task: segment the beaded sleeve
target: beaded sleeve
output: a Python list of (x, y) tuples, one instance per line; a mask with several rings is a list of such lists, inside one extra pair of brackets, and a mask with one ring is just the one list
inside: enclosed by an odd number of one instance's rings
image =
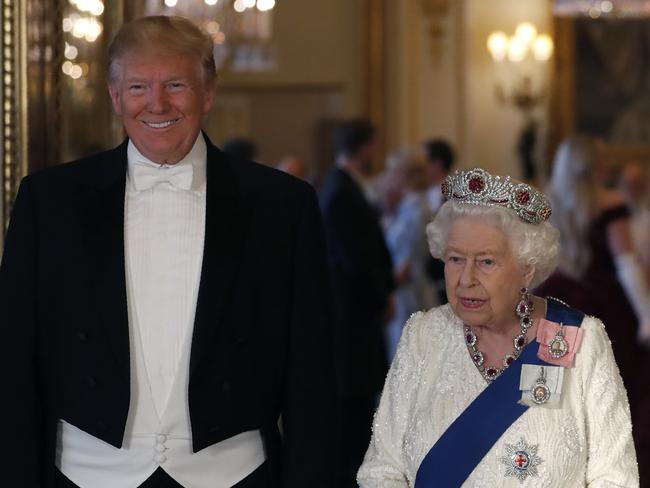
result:
[(591, 488), (622, 487), (635, 488), (639, 486), (638, 472), (631, 428), (630, 412), (626, 392), (615, 361), (610, 343), (601, 321), (588, 316), (582, 324), (585, 329), (585, 341), (582, 352), (584, 361), (582, 382), (588, 452), (586, 476), (587, 486)]
[(406, 478), (408, 471), (404, 457), (408, 440), (405, 435), (411, 407), (414, 402), (408, 400), (415, 392), (415, 385), (420, 375), (421, 363), (417, 349), (417, 340), (418, 328), (425, 314), (420, 311), (409, 318), (404, 328), (397, 351), (386, 380), (379, 407), (374, 417), (372, 439), (357, 479), (361, 488), (403, 488), (411, 486), (414, 481)]

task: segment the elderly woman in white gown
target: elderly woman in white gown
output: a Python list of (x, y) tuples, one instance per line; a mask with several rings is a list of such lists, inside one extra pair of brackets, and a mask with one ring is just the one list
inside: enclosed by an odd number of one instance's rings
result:
[(450, 175), (442, 186), (447, 200), (427, 230), (432, 255), (444, 260), (448, 305), (415, 314), (407, 321), (374, 421), (371, 443), (357, 477), (361, 488), (498, 487), (639, 487), (638, 474), (627, 398), (603, 323), (556, 300), (533, 296), (527, 292), (547, 278), (557, 264), (558, 233), (547, 221), (552, 211), (545, 197), (530, 186), (490, 174), (479, 168)]

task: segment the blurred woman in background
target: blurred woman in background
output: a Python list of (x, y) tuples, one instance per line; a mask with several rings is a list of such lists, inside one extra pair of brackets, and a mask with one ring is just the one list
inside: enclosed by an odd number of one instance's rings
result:
[(426, 192), (427, 186), (425, 161), (415, 149), (405, 148), (389, 155), (386, 165), (387, 169), (382, 183), (384, 206), (388, 213), (384, 220), (386, 242), (392, 258), (395, 281), (397, 286), (395, 293), (395, 313), (386, 330), (387, 353), (389, 361), (393, 359), (404, 324), (412, 313), (430, 308), (438, 304), (435, 291), (426, 274), (425, 268), (429, 254), (425, 227), (432, 217), (427, 201)]
[(601, 318), (608, 327), (608, 332), (613, 344), (614, 352), (629, 393), (633, 397), (635, 392), (637, 335), (640, 341), (647, 341), (650, 336), (650, 298), (645, 280), (635, 253), (630, 230), (630, 213), (621, 194), (604, 186), (599, 177), (603, 172), (603, 163), (593, 141), (585, 137), (574, 137), (563, 142), (556, 153), (548, 193), (553, 209), (552, 223), (560, 230), (561, 249), (558, 270), (538, 291), (541, 295), (550, 295), (568, 302), (589, 314)]
[(619, 180), (619, 188), (631, 213), (631, 230), (632, 240), (644, 270), (646, 281), (650, 284), (650, 196), (648, 192), (650, 188), (650, 180), (647, 169), (647, 165), (637, 161), (629, 161), (622, 168)]

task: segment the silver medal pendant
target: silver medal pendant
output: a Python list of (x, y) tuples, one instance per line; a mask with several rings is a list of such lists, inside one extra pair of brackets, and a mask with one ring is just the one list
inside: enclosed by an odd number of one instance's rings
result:
[(558, 359), (563, 358), (569, 351), (569, 346), (568, 342), (564, 339), (564, 327), (562, 324), (560, 328), (555, 337), (551, 341), (548, 346), (548, 351), (551, 357)]
[(546, 383), (546, 373), (544, 367), (540, 367), (540, 373), (535, 384), (531, 390), (531, 399), (534, 403), (538, 405), (542, 405), (548, 402), (551, 396), (551, 392), (549, 388)]

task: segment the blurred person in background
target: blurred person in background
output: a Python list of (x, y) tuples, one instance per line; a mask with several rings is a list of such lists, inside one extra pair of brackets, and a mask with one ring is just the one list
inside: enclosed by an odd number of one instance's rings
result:
[[(645, 165), (635, 160), (624, 165), (619, 180), (620, 189), (631, 212), (631, 232), (634, 245), (645, 272), (646, 283), (650, 282), (650, 199), (648, 193), (648, 173)], [(644, 376), (640, 375), (637, 395), (639, 399), (633, 410), (635, 421), (634, 427), (642, 488), (650, 488), (650, 414), (650, 384)], [(640, 365), (650, 365), (650, 349), (640, 350), (637, 357)]]
[(251, 161), (255, 161), (257, 159), (259, 150), (257, 144), (251, 139), (243, 137), (233, 137), (233, 138), (226, 140), (223, 144), (222, 148), (224, 152), (237, 158)]
[(635, 352), (637, 339), (644, 342), (650, 339), (650, 294), (634, 248), (630, 224), (630, 212), (622, 195), (617, 191), (605, 188), (597, 176), (603, 173), (599, 153), (591, 138), (575, 137), (563, 142), (556, 152), (548, 193), (554, 209), (552, 220), (561, 232), (561, 249), (558, 270), (545, 284), (540, 293), (551, 295), (576, 305), (586, 312), (598, 316), (609, 326), (608, 330), (622, 375), (633, 398), (634, 394), (633, 382), (636, 376)]
[(385, 231), (386, 241), (392, 258), (395, 282), (397, 287), (395, 293), (395, 313), (386, 330), (387, 351), (389, 363), (394, 356), (404, 323), (412, 313), (430, 308), (438, 304), (436, 292), (426, 274), (426, 267), (429, 256), (425, 229), (432, 216), (426, 197), (427, 182), (425, 162), (413, 148), (405, 148), (389, 155), (383, 180), (384, 199), (387, 209), (391, 214)]
[(301, 160), (294, 156), (285, 156), (278, 164), (276, 168), (282, 171), (303, 180), (307, 180), (306, 169), (304, 164)]
[[(425, 141), (422, 145), (427, 162), (426, 171), (428, 182), (427, 196), (430, 209), (433, 215), (438, 211), (440, 207), (444, 202), (444, 198), (441, 189), (441, 183), (450, 173), (455, 161), (455, 154), (453, 149), (449, 143), (443, 139), (433, 139)], [(429, 256), (427, 264), (427, 274), (431, 283), (435, 290), (437, 295), (437, 301), (441, 304), (447, 301), (444, 277), (444, 267), (441, 261)]]
[(633, 161), (626, 164), (623, 168), (620, 178), (620, 189), (631, 213), (631, 229), (632, 239), (637, 253), (640, 259), (644, 269), (647, 281), (650, 280), (650, 212), (649, 177), (646, 166), (637, 161)]
[(363, 459), (371, 434), (372, 417), (387, 369), (387, 362), (384, 344), (384, 326), (392, 313), (391, 296), (394, 286), (391, 260), (376, 213), (365, 196), (364, 183), (370, 174), (375, 150), (375, 130), (370, 122), (362, 119), (354, 119), (341, 124), (336, 135), (337, 162), (323, 183), (319, 196), (325, 229), (335, 305), (337, 375), (339, 392), (338, 419), (338, 445), (337, 488), (356, 487), (356, 472)]
[(426, 175), (428, 188), (427, 193), (428, 201), (432, 212), (437, 212), (440, 207), (444, 202), (444, 198), (441, 189), (441, 183), (450, 173), (455, 161), (455, 154), (450, 144), (445, 139), (432, 139), (426, 141), (422, 144), (426, 159)]

